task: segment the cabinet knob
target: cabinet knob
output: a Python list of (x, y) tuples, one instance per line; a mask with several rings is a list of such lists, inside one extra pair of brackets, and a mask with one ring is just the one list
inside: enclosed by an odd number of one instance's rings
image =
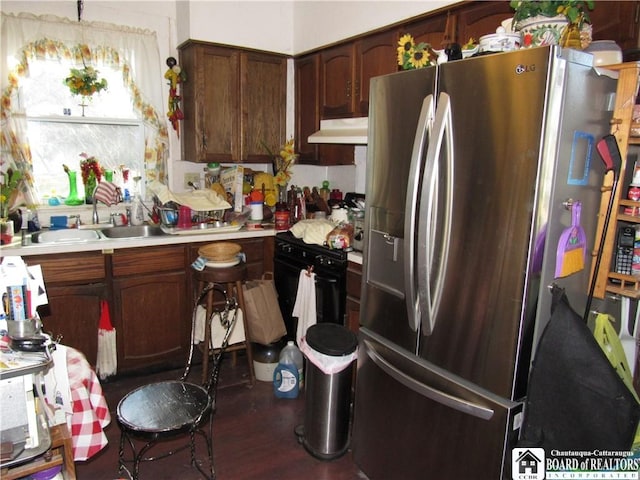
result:
[(346, 97), (349, 98), (351, 97), (351, 90), (352, 84), (351, 80), (347, 80), (346, 87)]
[(358, 98), (359, 98), (360, 94), (360, 84), (359, 80), (356, 80), (355, 85), (355, 97)]

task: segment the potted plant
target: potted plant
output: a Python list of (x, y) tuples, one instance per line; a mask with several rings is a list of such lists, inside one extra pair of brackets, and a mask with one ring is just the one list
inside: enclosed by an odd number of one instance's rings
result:
[[(513, 26), (514, 30), (522, 33), (523, 46), (537, 46), (553, 44), (561, 44), (584, 49), (591, 41), (591, 29), (589, 13), (594, 7), (594, 0), (564, 0), (556, 1), (546, 0), (542, 1), (526, 0), (510, 0), (510, 6), (514, 9)], [(571, 29), (579, 35), (579, 44), (568, 44)]]

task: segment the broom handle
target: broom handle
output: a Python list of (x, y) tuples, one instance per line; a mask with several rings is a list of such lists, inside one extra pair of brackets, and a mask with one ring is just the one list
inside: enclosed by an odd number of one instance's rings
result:
[(622, 160), (617, 141), (613, 135), (609, 134), (604, 137), (597, 143), (596, 147), (606, 167), (606, 172), (612, 171), (614, 176), (613, 181), (612, 188), (605, 217), (603, 227), (599, 248), (597, 252), (595, 266), (592, 277), (585, 310), (583, 317), (583, 321), (587, 324), (590, 312), (598, 274), (602, 258), (603, 251), (614, 201), (618, 182), (618, 177), (615, 166), (616, 160), (620, 166)]
[(583, 319), (583, 320), (587, 324), (589, 316), (596, 284), (599, 270), (602, 258), (602, 254), (605, 244), (607, 232), (613, 206), (615, 193), (618, 181), (614, 170), (614, 179), (612, 187), (611, 196), (609, 200), (604, 222), (603, 229), (598, 250), (596, 257), (596, 261), (592, 277)]

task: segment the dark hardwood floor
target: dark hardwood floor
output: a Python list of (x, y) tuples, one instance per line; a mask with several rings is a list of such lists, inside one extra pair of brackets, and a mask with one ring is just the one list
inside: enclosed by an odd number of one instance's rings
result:
[[(246, 362), (240, 357), (235, 367), (228, 357), (223, 364), (218, 393), (218, 406), (214, 418), (214, 461), (218, 480), (287, 480), (291, 479), (338, 480), (368, 479), (354, 463), (350, 451), (340, 458), (329, 461), (319, 460), (308, 453), (298, 441), (293, 429), (304, 421), (304, 390), (297, 399), (281, 399), (274, 396), (272, 383), (258, 381), (251, 387), (244, 381), (247, 376)], [(180, 376), (181, 371), (167, 371), (148, 375), (127, 377), (103, 382), (103, 391), (112, 415), (112, 422), (106, 429), (109, 445), (89, 461), (75, 463), (79, 480), (113, 480), (119, 478), (128, 478), (126, 473), (118, 474), (119, 430), (116, 423), (115, 412), (118, 402), (126, 393), (140, 385), (162, 379), (174, 379)], [(186, 480), (204, 478), (189, 464), (189, 453), (188, 449), (167, 458), (142, 464), (140, 471), (140, 480)], [(196, 453), (205, 453), (204, 443), (198, 443)], [(196, 383), (199, 379), (199, 372), (195, 371), (190, 379)], [(171, 442), (166, 446), (177, 445), (177, 440)]]

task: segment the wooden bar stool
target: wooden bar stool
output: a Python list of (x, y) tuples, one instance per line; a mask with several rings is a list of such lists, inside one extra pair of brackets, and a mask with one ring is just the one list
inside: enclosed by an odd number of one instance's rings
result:
[[(233, 364), (237, 363), (236, 352), (245, 349), (249, 368), (250, 384), (255, 384), (255, 377), (247, 316), (243, 293), (242, 282), (247, 279), (247, 266), (243, 261), (237, 265), (223, 268), (206, 267), (201, 271), (194, 271), (194, 277), (198, 284), (199, 293), (210, 283), (226, 284), (227, 294), (235, 297), (242, 312), (245, 341), (228, 346), (227, 351), (233, 352)], [(211, 289), (206, 296), (206, 308), (205, 327), (203, 347), (203, 353), (207, 360), (211, 354), (212, 345), (211, 338), (211, 318), (214, 310), (215, 290)], [(204, 361), (202, 375), (203, 383), (208, 377), (208, 361)]]

